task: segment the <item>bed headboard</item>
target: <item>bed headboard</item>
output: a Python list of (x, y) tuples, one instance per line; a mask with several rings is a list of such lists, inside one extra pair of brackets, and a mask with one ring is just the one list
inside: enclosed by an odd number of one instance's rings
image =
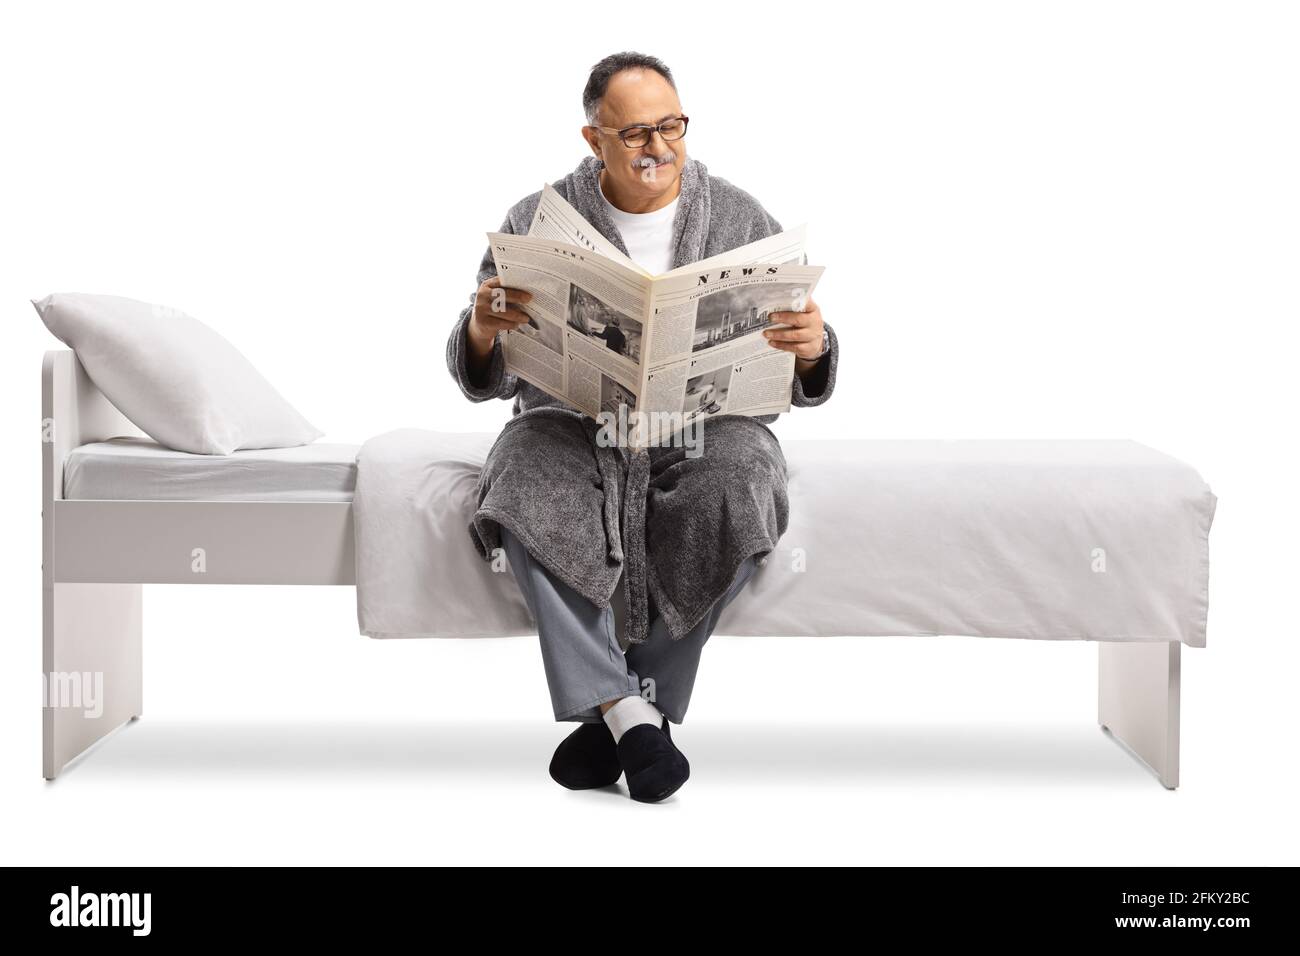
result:
[(119, 412), (91, 381), (72, 350), (46, 351), (44, 355), (42, 370), (42, 489), (43, 507), (47, 514), (52, 511), (51, 502), (63, 496), (63, 465), (69, 452), (79, 445), (119, 436), (140, 436), (144, 433)]

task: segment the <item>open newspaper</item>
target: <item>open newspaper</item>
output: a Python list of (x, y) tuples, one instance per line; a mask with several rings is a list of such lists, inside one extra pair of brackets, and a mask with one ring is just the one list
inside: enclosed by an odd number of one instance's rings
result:
[(824, 267), (806, 265), (804, 225), (657, 276), (651, 276), (606, 239), (548, 184), (543, 192), (527, 236), (488, 232), (497, 271), (505, 287), (528, 290), (534, 296), (523, 308), (531, 321), (503, 334), (505, 369), (612, 428), (631, 446), (666, 443), (673, 432), (715, 414), (764, 415), (789, 411), (795, 354), (772, 347), (761, 333), (764, 328), (786, 328), (789, 324), (768, 320), (771, 312), (804, 310)]

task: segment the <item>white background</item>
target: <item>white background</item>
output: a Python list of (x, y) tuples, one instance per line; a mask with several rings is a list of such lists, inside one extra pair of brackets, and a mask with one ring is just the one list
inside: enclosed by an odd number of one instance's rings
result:
[[(1294, 363), (1300, 211), (1296, 8), (1272, 3), (804, 3), (792, 4), (518, 5), (48, 3), (5, 6), (0, 31), (2, 401), (5, 443), (3, 581), (10, 628), (0, 651), (0, 791), (5, 794), (3, 862), (104, 863), (639, 861), (1174, 864), (1295, 863), (1296, 487)], [(662, 56), (673, 69), (691, 126), (688, 153), (757, 197), (784, 225), (810, 223), (810, 260), (828, 268), (817, 298), (842, 343), (838, 388), (827, 406), (794, 410), (774, 426), (784, 441), (805, 437), (1121, 437), (1145, 442), (1195, 465), (1221, 499), (1213, 533), (1209, 647), (1183, 650), (1182, 788), (1170, 793), (1096, 726), (1096, 646), (970, 639), (715, 639), (707, 651), (690, 712), (674, 737), (692, 760), (693, 778), (668, 804), (646, 808), (617, 792), (569, 793), (545, 774), (552, 747), (573, 725), (553, 723), (536, 640), (377, 642), (358, 636), (351, 589), (147, 587), (145, 716), (49, 785), (39, 777), (40, 545), (37, 424), (40, 353), (58, 347), (27, 302), (54, 290), (114, 293), (179, 307), (223, 332), (333, 441), (357, 441), (400, 426), (496, 431), (510, 406), (465, 402), (444, 367), (445, 336), (471, 291), (486, 237), (515, 200), (570, 171), (582, 157), (580, 91), (595, 60), (626, 47)]]

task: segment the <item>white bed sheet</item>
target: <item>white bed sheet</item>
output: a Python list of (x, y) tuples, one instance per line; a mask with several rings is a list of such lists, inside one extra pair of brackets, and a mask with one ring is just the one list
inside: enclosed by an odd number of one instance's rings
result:
[(175, 451), (144, 437), (121, 437), (76, 447), (69, 454), (64, 469), (64, 497), (68, 499), (137, 500), (351, 502), (355, 487), (358, 445), (314, 443), (287, 448), (239, 450), (228, 456), (208, 456)]
[[(1208, 536), (1217, 500), (1200, 474), (1182, 461), (1134, 441), (895, 441), (838, 439), (783, 441), (789, 472), (790, 523), (776, 550), (719, 620), (717, 635), (882, 636), (962, 635), (1043, 640), (1170, 641), (1205, 647), (1208, 604)], [(372, 438), (409, 443), (413, 488), (375, 512), (372, 534), (358, 528), (359, 617), (363, 634), (378, 637), (470, 637), (536, 633), (513, 576), (478, 558), (467, 532), (480, 470), (495, 435), (416, 431)], [(409, 587), (410, 600), (383, 600), (385, 589), (363, 592), (378, 580), (387, 588)], [(613, 595), (621, 633), (621, 587)], [(400, 562), (384, 550), (404, 546)], [(364, 449), (360, 482), (368, 482)]]
[(1131, 440), (824, 440), (784, 442), (790, 477), (790, 527), (758, 575), (720, 619), (717, 633), (910, 636), (959, 635), (1020, 639), (1143, 642), (1176, 641), (1192, 647), (1207, 646), (1209, 534), (1218, 499), (1195, 469), (1168, 454)]

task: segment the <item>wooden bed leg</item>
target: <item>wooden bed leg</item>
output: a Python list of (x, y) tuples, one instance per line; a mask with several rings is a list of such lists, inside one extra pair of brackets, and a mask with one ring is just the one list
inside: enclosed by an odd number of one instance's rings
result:
[(109, 733), (142, 714), (142, 584), (55, 583), (43, 589), (43, 776), (52, 781), (71, 760)]
[(1149, 766), (1167, 789), (1176, 789), (1179, 783), (1180, 711), (1180, 642), (1100, 642), (1098, 716), (1101, 727)]

